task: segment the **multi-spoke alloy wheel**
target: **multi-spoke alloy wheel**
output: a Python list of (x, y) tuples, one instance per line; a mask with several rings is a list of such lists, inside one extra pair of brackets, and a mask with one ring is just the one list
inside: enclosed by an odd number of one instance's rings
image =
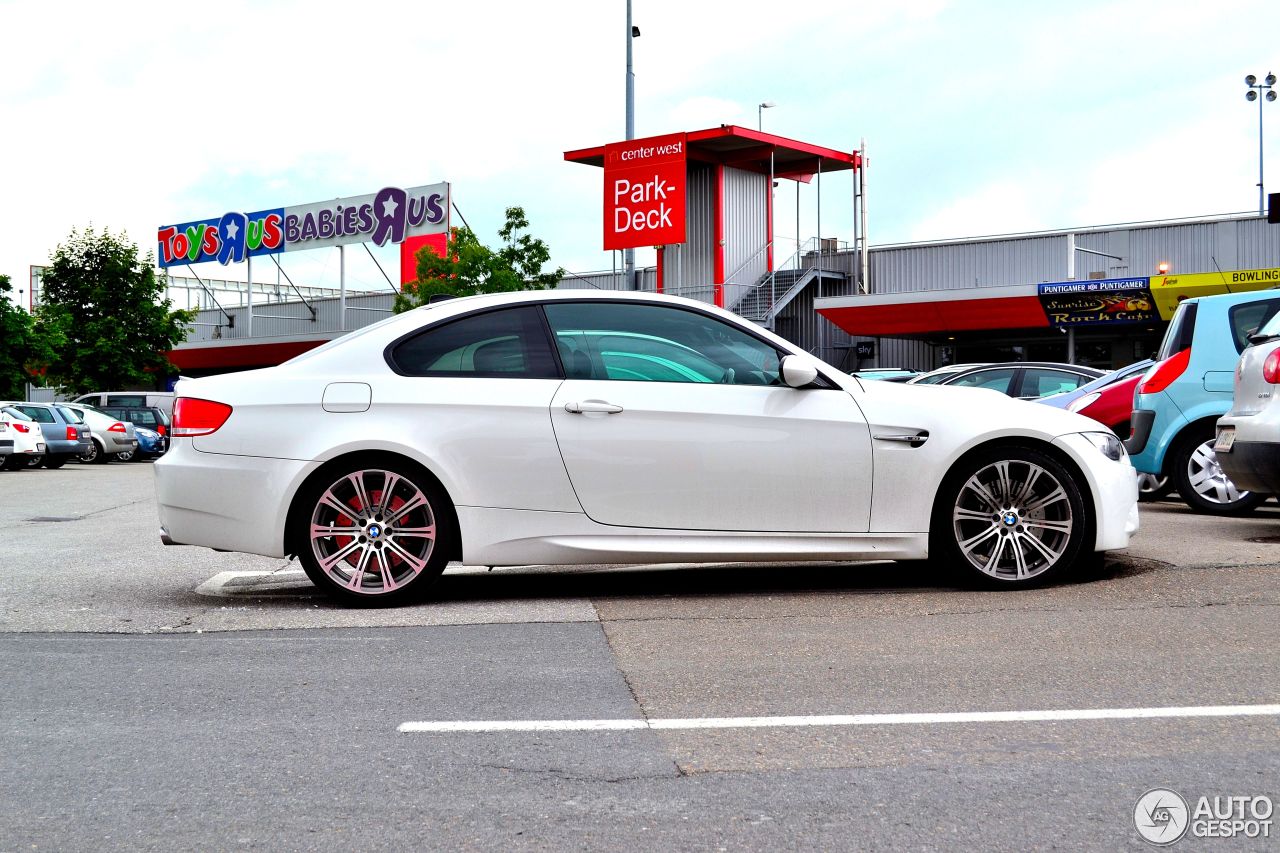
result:
[(300, 558), (312, 581), (350, 599), (396, 600), (427, 584), (442, 571), (446, 558), (439, 552), (438, 522), (441, 498), (432, 495), (434, 490), (417, 482), (414, 476), (382, 466), (369, 466), (326, 477), (308, 499), (304, 544), (299, 544)]
[(1176, 446), (1172, 467), (1174, 479), (1180, 494), (1190, 507), (1202, 513), (1220, 515), (1235, 515), (1251, 512), (1267, 498), (1236, 487), (1221, 467), (1213, 447), (1215, 439), (1213, 426), (1206, 426), (1191, 433)]
[[(978, 573), (983, 580), (1003, 586), (1029, 585), (1077, 561), (1086, 530), (1091, 528), (1079, 488), (1061, 464), (1045, 454), (1022, 448), (1011, 448), (974, 458), (948, 478), (935, 518), (935, 543), (944, 546), (944, 553)], [(944, 529), (949, 536), (938, 536)]]

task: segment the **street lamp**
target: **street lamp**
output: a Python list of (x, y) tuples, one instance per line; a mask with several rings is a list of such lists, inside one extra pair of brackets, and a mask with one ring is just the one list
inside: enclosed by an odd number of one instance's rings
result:
[(758, 106), (758, 130), (762, 131), (762, 119), (763, 109), (772, 108), (777, 105), (771, 101), (760, 102)]
[(1260, 97), (1265, 90), (1265, 100), (1269, 102), (1276, 100), (1277, 95), (1273, 88), (1277, 79), (1274, 74), (1268, 73), (1263, 83), (1258, 83), (1256, 76), (1251, 74), (1246, 76), (1245, 81), (1248, 88), (1246, 99), (1251, 102), (1257, 100), (1259, 108), (1259, 181), (1257, 185), (1259, 189), (1259, 214), (1264, 215), (1265, 197), (1263, 175), (1263, 118), (1262, 107), (1263, 99)]

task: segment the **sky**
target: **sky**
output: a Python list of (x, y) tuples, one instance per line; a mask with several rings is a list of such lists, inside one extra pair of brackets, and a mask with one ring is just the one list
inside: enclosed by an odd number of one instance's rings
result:
[[(553, 264), (578, 272), (611, 268), (613, 257), (602, 249), (603, 170), (564, 161), (562, 152), (624, 139), (625, 0), (414, 2), (31, 3), (0, 0), (0, 270), (24, 288), (30, 264), (42, 264), (75, 227), (124, 231), (146, 251), (153, 250), (158, 225), (448, 180), (462, 215), (482, 239), (495, 244), (506, 206), (524, 206), (534, 234), (550, 244)], [(1245, 75), (1280, 71), (1280, 6), (1265, 2), (1154, 0), (1067, 3), (809, 0), (793, 7), (755, 0), (634, 0), (637, 136), (732, 125), (756, 126), (760, 101), (777, 103), (762, 114), (765, 131), (842, 150), (866, 144), (870, 243), (880, 244), (1257, 210), (1258, 105), (1245, 102)], [(822, 236), (852, 240), (851, 177), (847, 172), (823, 181)], [(285, 267), (297, 283), (337, 286), (337, 251), (289, 252)], [(785, 181), (777, 196), (778, 258), (795, 251), (795, 185)], [(1266, 104), (1266, 157), (1280, 191), (1280, 105)], [(382, 274), (361, 253), (348, 253), (349, 287), (385, 288)], [(801, 236), (813, 236), (817, 210), (812, 185), (800, 190)], [(394, 278), (398, 253), (387, 246), (374, 251)], [(212, 266), (200, 274), (243, 279), (242, 269)]]

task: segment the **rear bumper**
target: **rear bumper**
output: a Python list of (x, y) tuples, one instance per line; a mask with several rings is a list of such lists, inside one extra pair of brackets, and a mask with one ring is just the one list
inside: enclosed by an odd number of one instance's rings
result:
[(1229, 452), (1217, 453), (1216, 457), (1223, 470), (1238, 488), (1264, 494), (1280, 494), (1280, 442), (1254, 442), (1237, 440)]
[(90, 446), (90, 439), (78, 440), (79, 441), (55, 440), (46, 442), (46, 452), (50, 455), (78, 455), (87, 452)]
[(184, 544), (277, 557), (284, 556), (284, 529), (289, 500), (297, 484), (316, 463), (293, 460), (205, 453), (195, 450), (189, 441), (179, 440), (155, 463), (154, 472), (163, 540), (167, 544)]
[(1150, 438), (1156, 417), (1155, 410), (1135, 409), (1130, 415), (1131, 436), (1125, 443), (1126, 449), (1131, 457), (1143, 453)]

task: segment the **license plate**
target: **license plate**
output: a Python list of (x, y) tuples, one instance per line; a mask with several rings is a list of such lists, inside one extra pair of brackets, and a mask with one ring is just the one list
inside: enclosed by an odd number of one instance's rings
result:
[(1217, 438), (1213, 448), (1216, 453), (1229, 453), (1234, 443), (1236, 432), (1234, 427), (1227, 427), (1219, 430)]

